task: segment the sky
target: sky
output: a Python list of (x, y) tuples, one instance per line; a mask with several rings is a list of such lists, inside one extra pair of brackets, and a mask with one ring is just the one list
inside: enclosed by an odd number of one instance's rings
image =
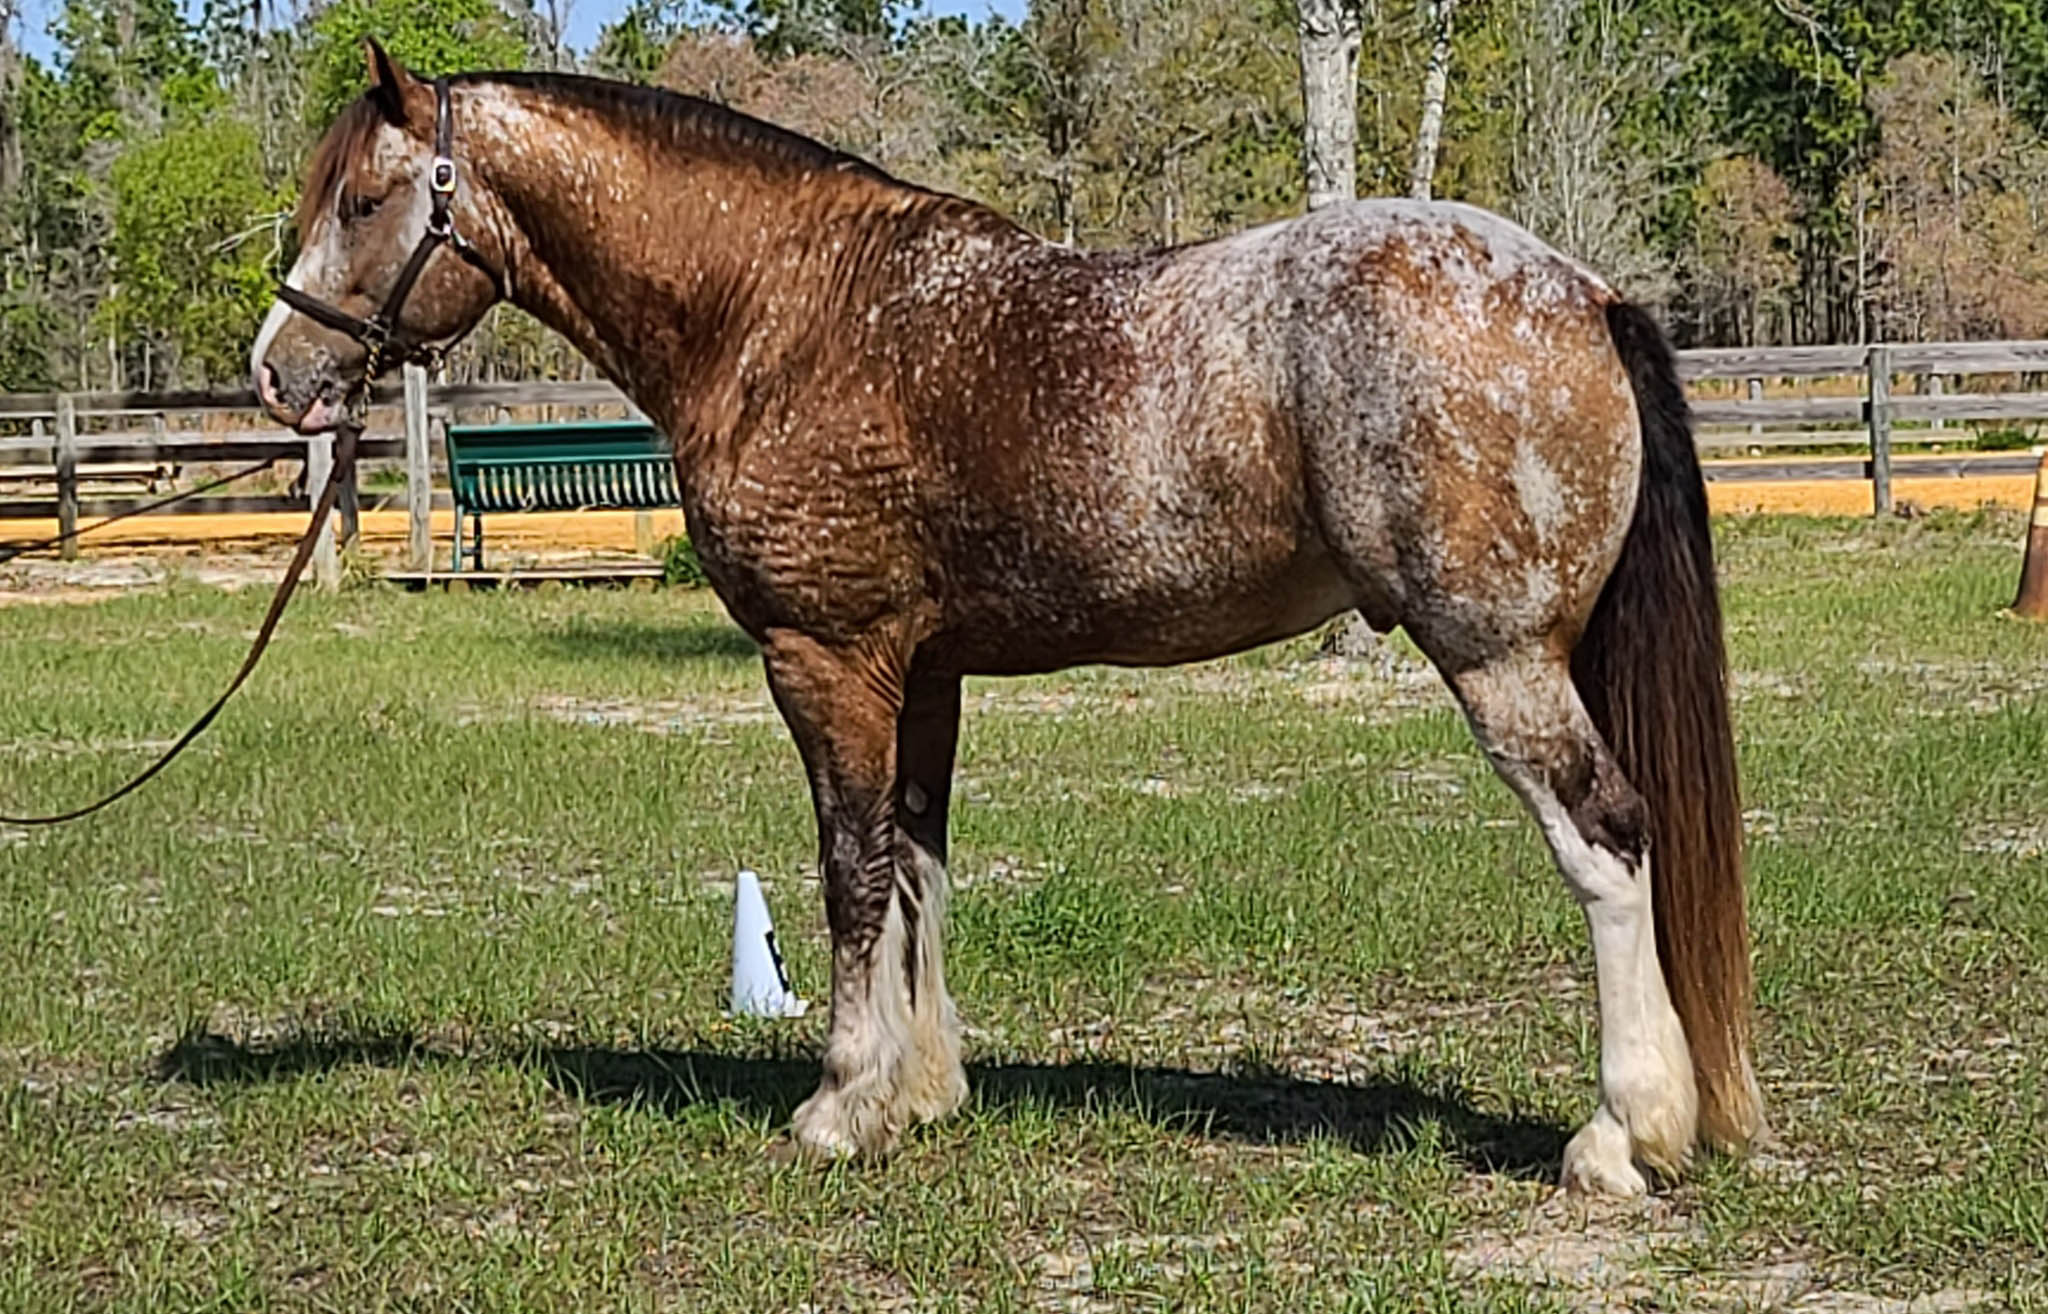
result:
[[(571, 9), (569, 44), (578, 51), (586, 50), (594, 43), (597, 33), (627, 7), (627, 0), (576, 0)], [(1014, 23), (1021, 20), (1027, 0), (924, 0), (923, 11), (933, 16), (964, 15), (980, 21), (995, 13)], [(51, 55), (51, 44), (46, 32), (50, 17), (59, 7), (61, 0), (22, 0), (21, 47), (41, 59), (48, 60)], [(186, 9), (196, 14), (200, 6), (197, 0), (186, 0)]]

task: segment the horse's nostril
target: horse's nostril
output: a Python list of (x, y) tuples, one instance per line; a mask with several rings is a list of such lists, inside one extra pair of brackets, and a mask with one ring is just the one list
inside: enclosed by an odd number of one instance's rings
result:
[(258, 384), (259, 400), (268, 405), (278, 405), (278, 377), (274, 368), (265, 363), (258, 372)]

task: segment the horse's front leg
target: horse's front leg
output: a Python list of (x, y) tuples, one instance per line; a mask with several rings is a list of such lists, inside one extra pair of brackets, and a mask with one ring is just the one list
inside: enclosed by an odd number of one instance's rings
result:
[(832, 945), (831, 1019), (820, 1087), (794, 1114), (793, 1135), (804, 1150), (831, 1157), (883, 1153), (913, 1118), (910, 1057), (916, 1048), (913, 976), (920, 958), (911, 939), (920, 913), (915, 866), (902, 861), (907, 845), (896, 823), (898, 724), (904, 705), (906, 657), (885, 640), (831, 648), (802, 635), (780, 631), (763, 646), (770, 688), (806, 764), (817, 819), (821, 873)]

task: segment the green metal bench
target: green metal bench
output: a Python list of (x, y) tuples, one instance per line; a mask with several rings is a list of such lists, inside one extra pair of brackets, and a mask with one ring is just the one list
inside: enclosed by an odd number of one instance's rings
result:
[[(455, 513), (454, 571), (461, 572), (465, 554), (479, 571), (483, 565), (483, 518), (486, 513), (595, 509), (656, 509), (680, 505), (672, 453), (666, 437), (645, 420), (608, 420), (571, 423), (528, 423), (448, 426), (445, 433)], [(464, 552), (464, 518), (472, 525), (473, 545)]]

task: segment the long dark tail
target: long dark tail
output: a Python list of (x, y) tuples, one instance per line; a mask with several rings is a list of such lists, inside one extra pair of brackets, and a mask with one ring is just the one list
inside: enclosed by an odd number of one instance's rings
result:
[(1744, 888), (1741, 820), (1721, 618), (1705, 489), (1693, 443), (1690, 415), (1669, 344), (1656, 322), (1638, 307), (1616, 303), (1606, 310), (1611, 336), (1631, 379), (1641, 419), (1643, 462), (1639, 500), (1619, 559), (1573, 655), (1573, 680), (1597, 727), (1650, 810), (1653, 907), (1657, 946), (1668, 989), (1687, 1036), (1699, 1089), (1701, 1137), (1722, 1149), (1741, 1149), (1761, 1130), (1763, 1112), (1750, 1058), (1753, 987)]

